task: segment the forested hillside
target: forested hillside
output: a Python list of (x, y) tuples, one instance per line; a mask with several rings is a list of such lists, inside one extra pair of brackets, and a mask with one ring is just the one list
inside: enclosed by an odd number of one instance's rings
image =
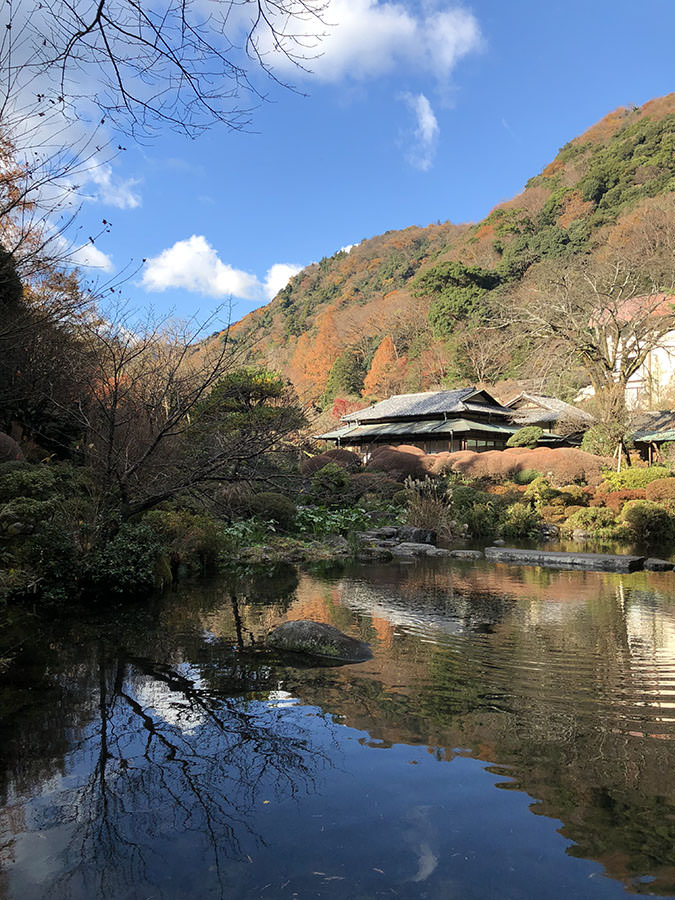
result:
[[(675, 181), (675, 93), (634, 108), (620, 108), (565, 145), (545, 170), (531, 178), (520, 195), (495, 207), (483, 221), (469, 225), (438, 224), (386, 232), (302, 269), (269, 304), (234, 325), (233, 336), (252, 340), (251, 358), (288, 376), (302, 397), (328, 410), (338, 397), (337, 412), (362, 398), (379, 398), (392, 392), (421, 390), (464, 382), (493, 383), (515, 378), (539, 379), (540, 386), (563, 395), (576, 389), (585, 376), (582, 369), (575, 371), (562, 344), (541, 334), (537, 340), (522, 311), (536, 294), (543, 294), (581, 261), (608, 264), (620, 258), (625, 269), (651, 263), (650, 284), (666, 290), (672, 274), (664, 251), (672, 237)], [(566, 365), (556, 365), (557, 352), (561, 353)]]

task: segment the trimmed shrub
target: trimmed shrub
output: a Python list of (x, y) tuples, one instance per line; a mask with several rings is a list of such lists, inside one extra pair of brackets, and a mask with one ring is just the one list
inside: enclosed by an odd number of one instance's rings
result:
[[(433, 461), (433, 457), (428, 457), (419, 448), (407, 445), (396, 447), (386, 445), (376, 450), (366, 465), (366, 471), (378, 471), (385, 472), (398, 481), (404, 481), (406, 477), (423, 478), (428, 472)], [(429, 461), (425, 467), (425, 459)]]
[(523, 495), (524, 498), (537, 506), (551, 502), (558, 497), (559, 493), (556, 489), (551, 487), (550, 482), (542, 476), (540, 476), (532, 481), (526, 489)]
[(542, 523), (541, 515), (535, 510), (531, 509), (528, 505), (521, 503), (515, 503), (508, 507), (505, 512), (502, 525), (502, 532), (505, 536), (517, 538), (536, 537)]
[(542, 428), (538, 426), (525, 426), (514, 433), (508, 440), (505, 445), (510, 448), (517, 448), (526, 447), (531, 449), (535, 448), (539, 440), (544, 433)]
[(359, 499), (369, 494), (373, 494), (383, 500), (391, 501), (397, 493), (401, 491), (400, 483), (381, 472), (363, 472), (351, 476), (347, 490), (352, 498)]
[(542, 518), (546, 522), (558, 524), (564, 521), (565, 517), (565, 514), (563, 510), (560, 506), (548, 505), (543, 505), (539, 511)]
[(607, 493), (601, 494), (595, 499), (601, 502), (596, 505), (601, 504), (612, 510), (618, 515), (627, 501), (638, 499), (645, 499), (646, 493), (644, 489), (614, 491)]
[(673, 519), (665, 508), (649, 500), (631, 500), (626, 503), (621, 514), (622, 520), (627, 523), (635, 540), (640, 543), (651, 544), (657, 544), (673, 539)]
[(675, 499), (675, 477), (668, 477), (656, 480), (648, 484), (645, 489), (645, 493), (646, 499), (654, 501), (669, 499)]
[(337, 502), (344, 495), (350, 480), (349, 474), (336, 463), (330, 462), (314, 473), (311, 479), (311, 494), (313, 499), (320, 504), (330, 505)]
[(262, 492), (252, 496), (249, 500), (249, 506), (251, 514), (262, 520), (273, 523), (286, 532), (294, 526), (297, 511), (295, 503), (285, 495), (275, 492)]
[(533, 469), (524, 469), (521, 471), (515, 472), (513, 478), (514, 483), (521, 486), (529, 485), (537, 478), (542, 477), (542, 473)]
[(578, 529), (595, 533), (611, 527), (616, 524), (614, 513), (610, 510), (605, 508), (590, 507), (579, 509), (566, 519), (566, 530), (574, 530)]
[(309, 477), (330, 463), (334, 463), (344, 470), (351, 472), (355, 472), (361, 468), (362, 462), (358, 454), (344, 449), (336, 448), (315, 456), (304, 459), (300, 464), (300, 471), (303, 476)]
[(603, 481), (597, 489), (601, 492), (642, 489), (655, 480), (672, 477), (672, 472), (669, 468), (662, 466), (653, 466), (649, 467), (631, 467), (624, 469), (620, 472), (603, 472)]

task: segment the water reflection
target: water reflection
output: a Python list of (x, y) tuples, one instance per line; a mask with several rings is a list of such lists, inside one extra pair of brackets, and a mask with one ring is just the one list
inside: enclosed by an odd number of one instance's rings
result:
[[(624, 892), (675, 895), (675, 576), (650, 573), (621, 575), (494, 567), (481, 564), (361, 567), (325, 578), (297, 573), (196, 586), (145, 610), (128, 610), (123, 616), (61, 624), (26, 646), (12, 678), (23, 683), (22, 708), (10, 707), (2, 734), (2, 853), (7, 897), (266, 896), (420, 896), (618, 896)], [(324, 620), (374, 645), (375, 657), (359, 667), (292, 669), (254, 649), (262, 634), (285, 619)]]

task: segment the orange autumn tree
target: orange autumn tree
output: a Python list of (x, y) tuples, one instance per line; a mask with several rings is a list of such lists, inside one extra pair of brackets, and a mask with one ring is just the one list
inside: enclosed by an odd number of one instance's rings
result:
[(400, 386), (406, 359), (398, 356), (394, 343), (390, 335), (386, 335), (378, 346), (372, 361), (370, 369), (364, 380), (363, 396), (385, 397), (389, 395)]

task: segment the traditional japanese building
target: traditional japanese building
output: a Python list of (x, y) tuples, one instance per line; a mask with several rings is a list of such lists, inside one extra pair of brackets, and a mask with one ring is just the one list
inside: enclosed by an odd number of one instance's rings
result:
[[(511, 421), (513, 410), (501, 405), (486, 391), (471, 387), (461, 389), (411, 394), (396, 395), (374, 405), (342, 417), (343, 425), (339, 428), (317, 436), (318, 440), (333, 441), (339, 446), (352, 449), (365, 455), (377, 444), (400, 445), (415, 445), (427, 453), (466, 450), (483, 451), (505, 448), (508, 438), (521, 427)], [(552, 435), (543, 439), (544, 443), (558, 444), (560, 439)]]

